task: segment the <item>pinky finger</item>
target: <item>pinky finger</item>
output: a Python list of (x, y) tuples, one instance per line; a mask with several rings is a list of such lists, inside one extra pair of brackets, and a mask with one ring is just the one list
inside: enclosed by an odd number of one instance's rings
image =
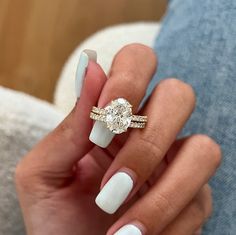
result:
[(175, 234), (182, 235), (199, 235), (202, 233), (199, 233), (199, 228), (205, 223), (207, 219), (211, 214), (212, 208), (212, 204), (211, 191), (209, 186), (205, 184), (198, 194), (182, 212), (177, 216), (175, 220), (170, 223), (160, 234), (161, 235), (177, 235)]

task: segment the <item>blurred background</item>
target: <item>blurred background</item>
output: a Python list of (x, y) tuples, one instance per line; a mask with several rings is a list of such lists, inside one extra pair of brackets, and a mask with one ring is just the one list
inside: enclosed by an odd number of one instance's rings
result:
[(45, 100), (52, 101), (54, 88), (62, 67), (67, 58), (77, 45), (87, 37), (99, 30), (107, 26), (121, 23), (139, 21), (156, 21), (160, 19), (165, 12), (166, 4), (166, 0), (89, 0), (19, 0), (0, 0), (0, 86), (4, 86), (25, 92)]

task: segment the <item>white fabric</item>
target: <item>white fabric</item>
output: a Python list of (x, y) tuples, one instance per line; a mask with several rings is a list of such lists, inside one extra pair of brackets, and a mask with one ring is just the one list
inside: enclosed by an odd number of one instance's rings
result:
[(21, 235), (25, 234), (20, 212), (16, 196), (13, 179), (15, 167), (17, 163), (32, 147), (40, 139), (56, 126), (62, 119), (64, 115), (60, 112), (56, 110), (54, 106), (25, 94), (0, 87), (0, 235), (10, 234), (15, 235)]

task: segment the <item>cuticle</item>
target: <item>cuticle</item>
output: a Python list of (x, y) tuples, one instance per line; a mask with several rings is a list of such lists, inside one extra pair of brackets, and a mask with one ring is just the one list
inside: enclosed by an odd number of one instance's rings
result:
[(119, 172), (123, 172), (129, 175), (133, 181), (134, 184), (134, 186), (137, 180), (137, 175), (134, 170), (131, 169), (127, 167), (123, 167), (121, 168), (116, 172), (118, 173)]
[(135, 220), (130, 223), (131, 224), (135, 226), (141, 231), (142, 235), (146, 235), (147, 234), (147, 230), (145, 225), (143, 224), (145, 223), (143, 223), (138, 220)]

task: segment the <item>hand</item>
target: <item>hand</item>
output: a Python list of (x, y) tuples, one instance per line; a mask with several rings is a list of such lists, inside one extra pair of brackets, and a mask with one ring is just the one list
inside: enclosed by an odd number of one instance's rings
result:
[[(61, 124), (28, 153), (18, 165), (16, 171), (16, 184), (28, 234), (35, 235), (55, 234), (59, 235), (70, 234), (92, 235), (105, 234), (131, 234), (191, 235), (201, 227), (211, 212), (211, 199), (210, 190), (207, 182), (214, 173), (220, 162), (220, 147), (208, 137), (203, 135), (190, 136), (179, 140), (175, 140), (177, 135), (193, 111), (195, 100), (192, 88), (188, 85), (175, 79), (168, 79), (157, 85), (148, 101), (140, 112), (148, 117), (147, 127), (143, 129), (134, 129), (122, 135), (117, 135), (106, 150), (92, 144), (88, 139), (93, 123), (89, 118), (89, 114), (93, 105), (103, 106), (117, 97), (125, 97), (133, 106), (133, 112), (136, 112), (156, 67), (156, 58), (151, 49), (139, 44), (133, 44), (123, 48), (115, 57), (108, 81), (100, 66), (94, 62), (89, 63), (80, 98), (73, 110)], [(101, 191), (96, 201), (101, 208), (112, 215), (103, 212), (94, 202), (99, 190), (101, 182)], [(116, 175), (123, 176), (121, 185)]]

